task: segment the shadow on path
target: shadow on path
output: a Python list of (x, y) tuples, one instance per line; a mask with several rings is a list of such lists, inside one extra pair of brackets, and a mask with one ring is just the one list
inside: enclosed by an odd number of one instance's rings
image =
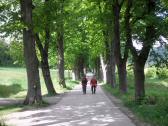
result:
[[(107, 97), (102, 91), (100, 87), (98, 87), (97, 94), (93, 95), (92, 95), (90, 91), (85, 95), (83, 95), (81, 91), (80, 86), (77, 86), (77, 87), (60, 100), (58, 104), (47, 107), (42, 109), (32, 110), (21, 112), (14, 113), (8, 116), (7, 120), (8, 118), (7, 124), (10, 124), (18, 126), (71, 126), (89, 126), (87, 125), (96, 126), (135, 126), (128, 117), (123, 114)], [(88, 90), (90, 90), (89, 88), (88, 86)]]

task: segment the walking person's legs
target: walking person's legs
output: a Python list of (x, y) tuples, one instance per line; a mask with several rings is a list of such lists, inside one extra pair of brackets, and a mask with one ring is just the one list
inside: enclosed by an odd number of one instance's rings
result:
[(94, 92), (94, 86), (91, 86), (92, 95)]
[(93, 91), (95, 95), (96, 91), (96, 86), (94, 86), (94, 91)]
[(83, 94), (86, 94), (86, 86), (83, 85), (82, 87), (83, 89)]
[(85, 95), (86, 93), (86, 85), (84, 89)]

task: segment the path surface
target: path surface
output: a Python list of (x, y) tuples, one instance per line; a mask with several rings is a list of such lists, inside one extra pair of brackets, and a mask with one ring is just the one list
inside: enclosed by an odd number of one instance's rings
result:
[(8, 118), (7, 124), (19, 126), (135, 126), (128, 117), (121, 112), (118, 107), (113, 104), (104, 93), (100, 87), (98, 86), (96, 94), (92, 95), (90, 89), (90, 87), (87, 88), (87, 94), (85, 95), (82, 94), (80, 85), (79, 85), (77, 86), (76, 86), (74, 90), (73, 90), (67, 94), (56, 104), (48, 107), (35, 110), (32, 110), (10, 114), (7, 118)]

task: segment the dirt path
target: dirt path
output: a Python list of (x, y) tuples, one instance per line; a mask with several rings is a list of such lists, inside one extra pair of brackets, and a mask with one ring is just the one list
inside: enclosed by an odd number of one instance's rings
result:
[(97, 93), (94, 95), (91, 94), (90, 87), (87, 88), (87, 94), (85, 95), (82, 94), (80, 85), (79, 85), (75, 87), (75, 89), (70, 92), (66, 95), (56, 104), (45, 108), (34, 110), (32, 110), (10, 114), (7, 118), (7, 119), (6, 123), (10, 125), (23, 126), (90, 126), (135, 126), (129, 118), (120, 111), (118, 107), (114, 105), (104, 93), (100, 87), (98, 85)]

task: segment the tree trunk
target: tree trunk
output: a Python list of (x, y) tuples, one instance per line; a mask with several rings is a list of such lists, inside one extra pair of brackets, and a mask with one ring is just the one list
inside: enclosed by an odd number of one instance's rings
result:
[(107, 83), (107, 79), (106, 74), (107, 73), (106, 70), (106, 63), (105, 65), (103, 57), (104, 56), (100, 55), (100, 59), (102, 72), (103, 79), (104, 83)]
[(115, 72), (115, 64), (114, 57), (110, 56), (109, 59), (111, 61), (107, 62), (106, 73), (107, 79), (107, 83), (110, 84), (114, 89), (116, 85)]
[(134, 69), (135, 83), (135, 99), (136, 101), (140, 101), (144, 98), (145, 94), (145, 89), (144, 84), (145, 78), (144, 71), (144, 67), (145, 63), (140, 62), (139, 60), (135, 60), (134, 63)]
[[(117, 66), (119, 79), (119, 89), (122, 93), (126, 93), (127, 91), (127, 81), (126, 68), (126, 64), (128, 52), (127, 49), (125, 49), (125, 54), (123, 59), (122, 60), (121, 52), (120, 37), (120, 23), (119, 25), (120, 13), (121, 5), (120, 5), (118, 0), (114, 3), (113, 7), (114, 23), (114, 43), (115, 47), (114, 50), (115, 58)], [(128, 47), (124, 47), (126, 48)]]
[(119, 77), (119, 88), (120, 92), (125, 93), (127, 92), (127, 75), (126, 66), (126, 62), (121, 62), (119, 65), (118, 71)]
[(58, 51), (58, 69), (59, 83), (61, 85), (65, 88), (66, 88), (65, 80), (64, 73), (64, 42), (63, 38), (64, 39), (62, 30), (61, 32), (56, 32), (58, 33), (58, 37), (57, 41), (58, 49), (57, 47)]
[(24, 28), (23, 31), (23, 36), (24, 54), (26, 67), (27, 73), (28, 86), (28, 90), (26, 98), (24, 102), (24, 104), (32, 104), (36, 103), (40, 104), (42, 101), (41, 88), (39, 75), (38, 62), (36, 54), (35, 46), (35, 42), (33, 36), (33, 31), (31, 27), (30, 27), (32, 24), (32, 0), (21, 0), (21, 14), (23, 22), (27, 25), (28, 25), (28, 28)]
[(75, 79), (76, 80), (80, 80), (80, 75), (79, 77), (80, 73), (77, 67), (75, 66), (73, 70), (74, 75)]
[(101, 76), (100, 67), (100, 59), (98, 58), (96, 58), (96, 63), (95, 61), (96, 69), (96, 75), (97, 79), (101, 81), (102, 80)]
[(82, 55), (80, 55), (76, 57), (74, 68), (75, 79), (78, 80), (80, 80), (84, 74), (84, 59)]
[(56, 95), (57, 94), (54, 88), (50, 73), (48, 60), (48, 56), (45, 56), (45, 54), (42, 58), (41, 62), (41, 66), (44, 79), (47, 89), (49, 95), (52, 96)]
[[(102, 30), (103, 35), (104, 39), (105, 48), (106, 48), (105, 52), (105, 56), (104, 59), (105, 59), (103, 62), (103, 58), (101, 55), (100, 59), (103, 73), (103, 80), (106, 81), (104, 82), (109, 84), (113, 87), (115, 87), (116, 83), (115, 74), (115, 67), (114, 46), (114, 42), (112, 41), (113, 35), (113, 30), (112, 32), (113, 24), (112, 17), (110, 18), (106, 16), (105, 18), (101, 18), (101, 21), (104, 26), (105, 23), (105, 29)], [(105, 2), (105, 5), (104, 12), (102, 12), (102, 9), (99, 1), (99, 10), (101, 14), (106, 13), (107, 16), (107, 12), (109, 15), (109, 8), (111, 11), (111, 5), (109, 5), (109, 2)]]
[(35, 36), (35, 37), (38, 49), (39, 49), (41, 57), (41, 63), (42, 73), (44, 78), (45, 84), (47, 88), (48, 94), (53, 96), (57, 94), (54, 88), (50, 73), (48, 59), (48, 51), (49, 45), (48, 47), (49, 43), (49, 36), (47, 31), (46, 35), (46, 39), (44, 47), (43, 46), (41, 41), (37, 33)]
[[(115, 71), (115, 61), (114, 57), (115, 59), (114, 54), (114, 42), (109, 38), (112, 36), (112, 32), (111, 29), (106, 29), (106, 33), (105, 30), (103, 33), (104, 37), (104, 41), (106, 49), (106, 53), (105, 51), (106, 57), (106, 83), (109, 84), (114, 88), (116, 86)], [(113, 24), (106, 24), (107, 26), (110, 25), (110, 26)]]

